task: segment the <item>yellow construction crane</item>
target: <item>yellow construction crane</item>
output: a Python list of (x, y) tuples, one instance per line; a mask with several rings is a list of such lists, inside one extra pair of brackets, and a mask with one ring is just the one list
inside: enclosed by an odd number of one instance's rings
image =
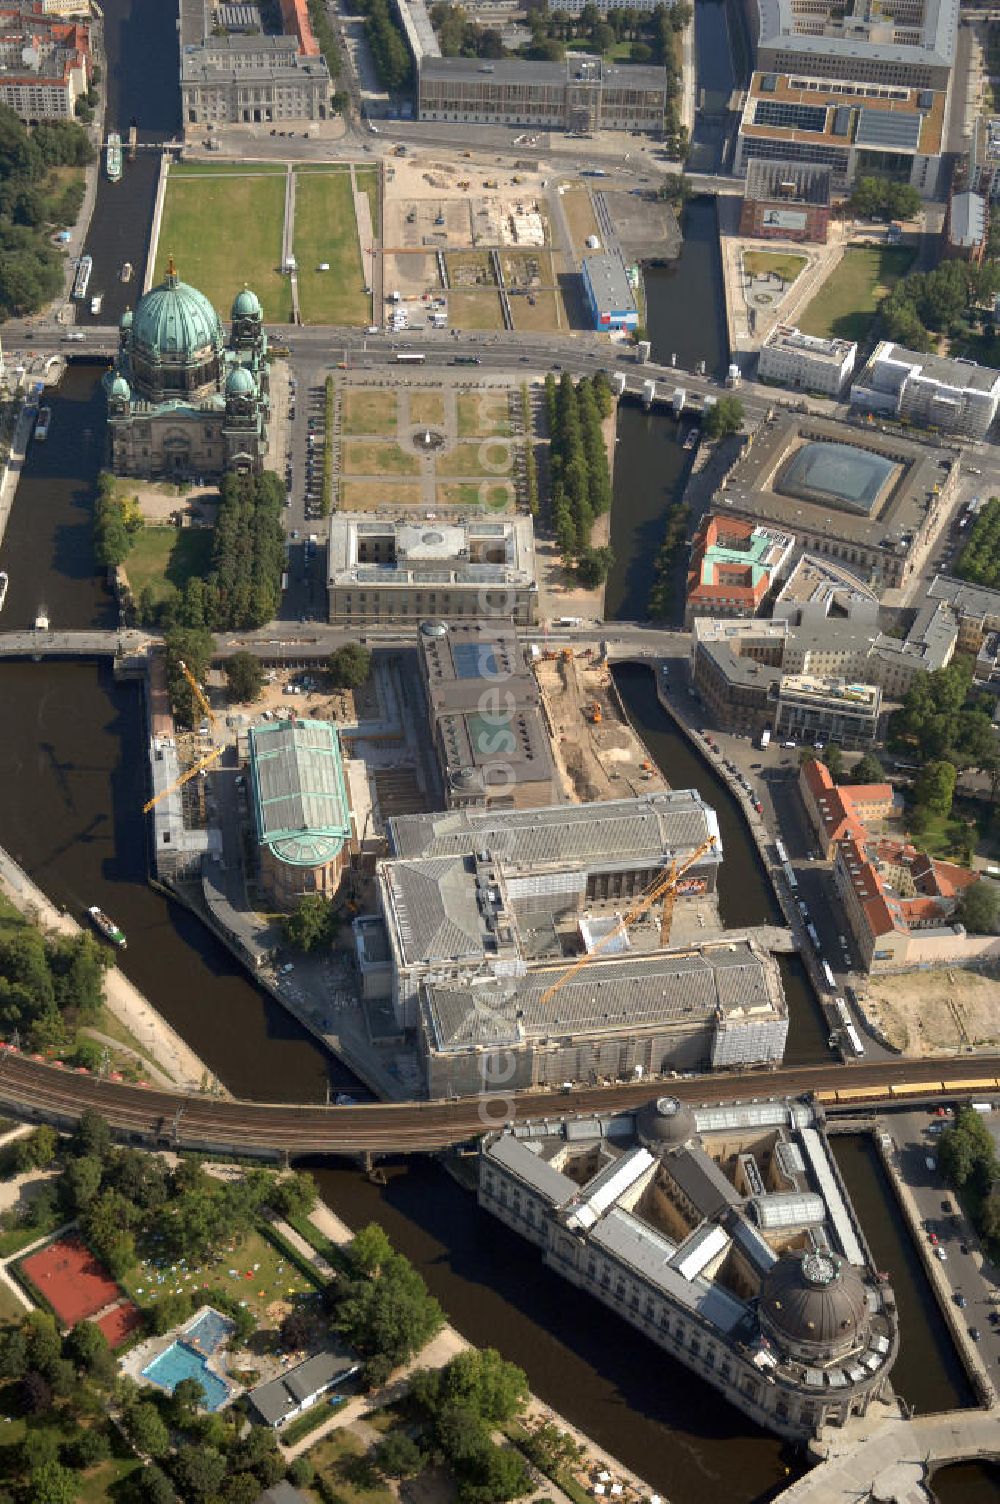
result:
[(653, 906), (659, 898), (663, 898), (660, 940), (662, 946), (668, 942), (677, 886), (682, 876), (716, 845), (716, 836), (708, 836), (679, 866), (675, 860), (666, 872), (660, 871), (654, 879), (615, 926), (588, 952), (581, 956), (548, 987), (539, 999), (539, 1005), (544, 1005), (568, 982), (574, 978), (593, 958)]
[[(201, 758), (181, 776), (146, 802), (143, 808), (143, 814), (147, 813), (159, 802), (194, 778), (218, 759), (224, 751), (224, 745), (219, 745), (205, 756)], [(216, 718), (201, 687), (183, 660), (178, 660), (178, 667), (187, 681), (196, 700), (214, 732), (216, 724)]]

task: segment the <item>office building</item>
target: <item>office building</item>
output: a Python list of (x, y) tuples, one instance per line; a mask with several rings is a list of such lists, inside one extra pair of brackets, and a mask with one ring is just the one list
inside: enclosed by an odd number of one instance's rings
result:
[(483, 980), (516, 978), (524, 972), (527, 958), (561, 957), (581, 944), (577, 920), (591, 908), (613, 912), (637, 898), (672, 860), (682, 861), (710, 839), (714, 842), (685, 876), (681, 898), (715, 892), (722, 849), (715, 812), (693, 791), (677, 790), (640, 798), (522, 810), (461, 809), (444, 813), (390, 818), (387, 827), (390, 858), (380, 864), (377, 882), (394, 970), (394, 1011), (401, 1027), (415, 1026), (419, 985), (430, 977)]
[(972, 190), (981, 194), (991, 201), (1000, 197), (1000, 116), (990, 115), (980, 115), (975, 120), (969, 164), (969, 185)]
[(773, 604), (772, 618), (786, 620), (794, 625), (808, 624), (813, 625), (829, 620), (862, 621), (877, 629), (879, 604), (877, 594), (848, 569), (831, 560), (808, 554), (802, 554), (779, 589)]
[(571, 54), (562, 62), (539, 62), (508, 58), (494, 62), (453, 57), (423, 58), (418, 71), (418, 111), (420, 120), (539, 126), (589, 134), (599, 130), (634, 130), (656, 132), (662, 130), (666, 99), (666, 71), (660, 67), (641, 65), (618, 65), (587, 55)]
[(431, 731), (448, 808), (472, 806), (522, 808), (555, 804), (563, 795), (554, 765), (537, 682), (525, 662), (524, 650), (513, 627), (484, 622), (447, 624), (428, 620), (419, 629), (419, 662), (428, 705)]
[(835, 0), (743, 0), (758, 69), (820, 80), (820, 88), (828, 89), (830, 79), (895, 88), (947, 91), (955, 59), (959, 11), (958, 0), (847, 0), (845, 5)]
[(877, 738), (881, 705), (881, 691), (877, 685), (849, 682), (835, 677), (804, 674), (785, 674), (778, 687), (773, 731), (779, 739), (790, 738), (804, 743), (834, 741), (844, 748), (854, 749), (867, 747)]
[(337, 728), (328, 722), (287, 720), (261, 723), (249, 731), (249, 772), (251, 802), (258, 853), (260, 885), (269, 902), (281, 910), (292, 910), (303, 895), (317, 893), (331, 898), (336, 895), (348, 865), (353, 828)]
[(851, 389), (851, 403), (866, 411), (899, 417), (911, 423), (967, 439), (984, 440), (994, 421), (1000, 401), (1000, 372), (972, 361), (910, 351), (890, 341), (880, 341)]
[[(756, 1425), (799, 1443), (866, 1413), (873, 1401), (892, 1401), (889, 1375), (899, 1349), (896, 1304), (886, 1275), (877, 1273), (820, 1123), (805, 1103), (784, 1099), (692, 1107), (666, 1095), (627, 1114), (523, 1122), (482, 1139), (479, 1164), (479, 1205), (540, 1249), (545, 1264), (714, 1389)], [(670, 1388), (684, 1383), (668, 1366), (659, 1379)]]
[(533, 626), (538, 614), (533, 525), (529, 515), (496, 520), (472, 519), (456, 523), (376, 520), (369, 514), (336, 512), (331, 516), (328, 546), (328, 621), (356, 625), (427, 619), (490, 619)]
[[(834, 879), (866, 970), (875, 973), (966, 960), (985, 951), (982, 943), (970, 945), (963, 926), (956, 920), (955, 911), (963, 892), (980, 878), (974, 871), (935, 859), (904, 842), (884, 840), (859, 840), (850, 836), (839, 843), (834, 860)], [(993, 941), (991, 949), (1000, 952), (1000, 941)]]
[(183, 120), (187, 126), (214, 128), (231, 125), (319, 121), (330, 118), (332, 86), (327, 64), (318, 49), (305, 51), (296, 35), (228, 35), (206, 37), (203, 42), (182, 47), (180, 76)]
[(90, 26), (83, 19), (66, 19), (57, 12), (50, 12), (35, 0), (22, 0), (18, 3), (0, 5), (0, 103), (11, 109), (27, 124), (74, 119), (77, 101), (88, 93), (91, 80)]
[(584, 257), (582, 264), (582, 278), (585, 297), (590, 318), (594, 329), (635, 329), (638, 323), (638, 312), (627, 270), (620, 255), (602, 254)]
[(1000, 631), (1000, 591), (973, 584), (937, 574), (927, 589), (928, 601), (946, 607), (953, 613), (957, 623), (957, 650), (963, 653), (978, 655), (988, 637)]
[(928, 88), (852, 83), (840, 77), (834, 82), (824, 75), (783, 72), (754, 72), (743, 106), (734, 160), (734, 173), (743, 175), (754, 161), (826, 168), (833, 188), (844, 192), (859, 177), (885, 172), (910, 184), (926, 198), (936, 197), (940, 186), (946, 112), (946, 93)]
[(740, 235), (746, 237), (827, 243), (831, 194), (831, 169), (821, 165), (750, 158), (747, 163), (743, 202), (741, 210)]
[(852, 377), (857, 352), (857, 344), (836, 338), (823, 338), (803, 334), (794, 326), (777, 324), (767, 337), (760, 351), (758, 366), (758, 379), (787, 387), (838, 398)]
[(716, 618), (753, 616), (761, 610), (781, 577), (787, 570), (796, 545), (793, 535), (774, 529), (754, 526), (747, 521), (708, 513), (692, 542), (691, 563), (687, 578), (685, 625), (688, 629), (696, 615)]
[(921, 569), (946, 521), (959, 476), (959, 461), (955, 452), (829, 419), (786, 416), (771, 420), (759, 432), (714, 497), (714, 509), (793, 533), (799, 548), (847, 567), (879, 591), (903, 585)]

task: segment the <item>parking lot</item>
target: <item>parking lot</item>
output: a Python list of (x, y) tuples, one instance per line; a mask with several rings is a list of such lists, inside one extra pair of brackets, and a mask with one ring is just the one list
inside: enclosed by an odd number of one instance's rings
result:
[(302, 621), (325, 618), (325, 600), (323, 482), (323, 458), (325, 438), (325, 386), (317, 383), (299, 385), (293, 376), (290, 380), (287, 415), (290, 437), (285, 464), (287, 557), (286, 582), (281, 614), (286, 619)]

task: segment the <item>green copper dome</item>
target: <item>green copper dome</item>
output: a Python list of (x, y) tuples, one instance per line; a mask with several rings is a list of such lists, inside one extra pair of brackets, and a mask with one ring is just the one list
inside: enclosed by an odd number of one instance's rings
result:
[(132, 345), (166, 360), (183, 360), (208, 347), (216, 349), (221, 346), (223, 337), (219, 317), (209, 300), (195, 288), (179, 280), (171, 260), (163, 283), (151, 290), (140, 298), (136, 307), (132, 328)]
[(109, 393), (112, 398), (120, 399), (127, 402), (130, 397), (130, 388), (126, 379), (120, 374), (116, 374), (110, 385)]
[(226, 380), (226, 396), (256, 396), (256, 384), (252, 373), (241, 365), (236, 365), (230, 371)]
[(231, 316), (233, 320), (250, 317), (262, 318), (262, 307), (255, 293), (245, 285), (242, 291), (238, 293), (232, 305)]

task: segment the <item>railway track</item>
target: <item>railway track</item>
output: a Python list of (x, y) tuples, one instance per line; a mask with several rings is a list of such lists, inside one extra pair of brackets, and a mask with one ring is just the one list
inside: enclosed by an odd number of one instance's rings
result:
[[(645, 1082), (561, 1093), (535, 1091), (508, 1098), (498, 1094), (464, 1100), (342, 1106), (264, 1103), (169, 1092), (115, 1082), (4, 1050), (0, 1054), (0, 1105), (17, 1116), (70, 1125), (89, 1107), (102, 1113), (115, 1128), (139, 1139), (173, 1146), (252, 1153), (291, 1154), (323, 1153), (349, 1155), (430, 1152), (474, 1139), (508, 1121), (627, 1109), (664, 1090), (690, 1101), (717, 1102), (822, 1092), (850, 1101), (853, 1087), (864, 1093), (864, 1107), (900, 1101), (892, 1092), (906, 1085), (905, 1100), (911, 1101), (925, 1082), (928, 1096), (941, 1096), (951, 1079), (953, 1092), (969, 1094), (954, 1063), (939, 1060), (897, 1061), (850, 1065), (828, 1064), (673, 1080), (658, 1084)], [(991, 1077), (1000, 1084), (1000, 1054), (975, 1058), (978, 1089)], [(966, 1079), (971, 1065), (966, 1057), (961, 1065)]]

